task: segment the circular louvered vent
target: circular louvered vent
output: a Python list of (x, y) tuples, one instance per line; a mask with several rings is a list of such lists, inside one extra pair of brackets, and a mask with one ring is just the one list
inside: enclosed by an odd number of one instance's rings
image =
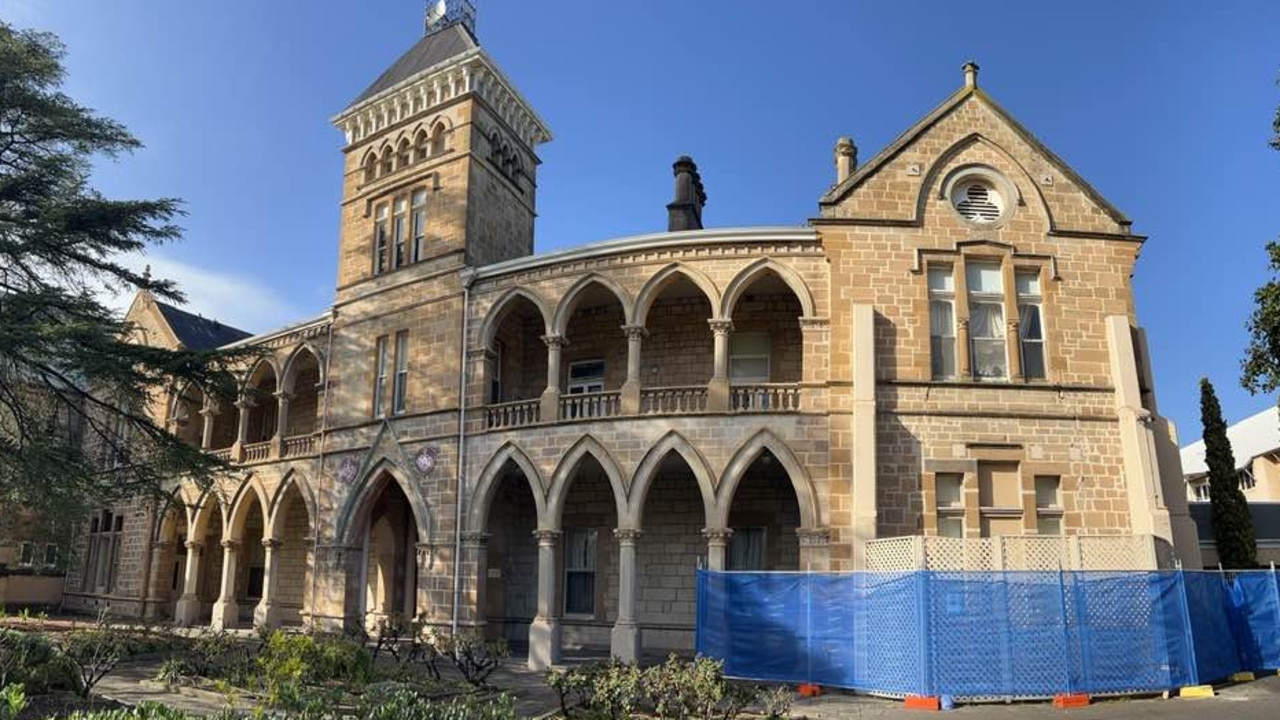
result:
[(1004, 198), (992, 185), (983, 180), (972, 180), (957, 184), (952, 194), (952, 203), (958, 213), (968, 221), (978, 224), (988, 224), (996, 222), (1003, 216), (1005, 208)]

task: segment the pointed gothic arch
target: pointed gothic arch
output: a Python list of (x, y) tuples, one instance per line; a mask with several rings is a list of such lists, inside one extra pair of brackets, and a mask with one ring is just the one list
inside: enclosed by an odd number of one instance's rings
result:
[[(920, 185), (916, 202), (914, 224), (923, 223), (930, 199), (940, 197), (948, 183), (948, 178), (967, 168), (976, 167), (986, 167), (998, 174), (1004, 175), (1017, 174), (1022, 183), (1014, 182), (1012, 177), (1007, 178), (1015, 193), (1016, 206), (1025, 207), (1028, 203), (1023, 188), (1023, 184), (1031, 188), (1040, 218), (1045, 221), (1049, 232), (1056, 230), (1056, 223), (1051, 210), (1039, 184), (1035, 180), (1028, 169), (1003, 147), (979, 132), (972, 132), (957, 140), (939, 155), (929, 167)], [(957, 166), (952, 162), (964, 152), (975, 145), (980, 145), (1000, 156), (1015, 172), (1009, 173), (982, 163), (966, 163)]]
[(704, 506), (704, 518), (708, 528), (721, 516), (718, 510), (714, 476), (700, 452), (678, 431), (671, 430), (653, 445), (638, 466), (630, 484), (628, 521), (631, 527), (643, 528), (643, 512), (649, 489), (666, 457), (673, 453), (679, 456), (692, 472), (697, 482)]
[(314, 492), (303, 474), (298, 469), (290, 469), (279, 484), (268, 504), (267, 527), (263, 537), (270, 538), (278, 538), (281, 528), (277, 525), (280, 521), (281, 506), (291, 488), (296, 490), (303, 503), (309, 520), (313, 526), (318, 522), (318, 511)]
[(628, 325), (632, 324), (634, 304), (629, 295), (616, 281), (597, 273), (592, 273), (576, 281), (563, 295), (558, 305), (552, 320), (552, 334), (566, 335), (569, 320), (575, 310), (581, 294), (593, 285), (598, 285), (610, 293), (620, 304), (623, 310), (624, 324)]
[(502, 476), (501, 472), (508, 463), (514, 463), (521, 471), (529, 485), (535, 504), (539, 527), (543, 526), (546, 510), (546, 489), (542, 478), (537, 468), (522, 449), (512, 441), (508, 441), (493, 454), (479, 477), (471, 496), (471, 508), (468, 518), (468, 527), (474, 532), (485, 532), (492, 498)]
[(813, 317), (815, 313), (815, 304), (808, 286), (795, 270), (768, 257), (763, 257), (748, 265), (738, 272), (726, 288), (721, 302), (720, 318), (731, 318), (735, 307), (742, 296), (751, 285), (762, 276), (772, 273), (788, 286), (800, 304), (802, 311), (801, 317)]
[(319, 372), (321, 381), (323, 384), (325, 367), (322, 353), (309, 341), (303, 341), (295, 348), (284, 362), (281, 374), (281, 388), (293, 392), (299, 363), (305, 361), (305, 356), (310, 355), (316, 362)]
[(717, 493), (718, 527), (726, 526), (735, 493), (746, 472), (766, 449), (782, 466), (789, 478), (800, 509), (800, 528), (811, 529), (823, 526), (816, 490), (804, 466), (785, 442), (768, 429), (762, 429), (745, 442), (737, 451), (726, 466)]
[(417, 531), (419, 542), (426, 542), (430, 537), (430, 510), (411, 481), (410, 476), (389, 459), (383, 457), (371, 463), (354, 490), (349, 493), (337, 518), (335, 535), (346, 546), (357, 546), (361, 542), (357, 534), (362, 528), (360, 522), (355, 522), (371, 509), (383, 489), (390, 483), (396, 484), (409, 503)]
[(231, 539), (236, 540), (242, 539), (246, 522), (255, 501), (263, 519), (264, 527), (269, 516), (269, 507), (268, 496), (260, 478), (256, 475), (252, 475), (242, 483), (229, 505), (230, 511), (227, 517), (227, 525), (226, 536)]
[(632, 317), (635, 324), (644, 325), (652, 305), (670, 284), (684, 278), (700, 290), (706, 298), (712, 309), (714, 320), (721, 303), (720, 292), (711, 279), (696, 268), (680, 263), (671, 263), (660, 270), (648, 279), (637, 296)]
[(480, 339), (483, 347), (490, 347), (501, 323), (505, 317), (511, 303), (520, 298), (528, 300), (537, 310), (543, 321), (546, 334), (552, 334), (552, 314), (543, 300), (532, 291), (521, 288), (511, 288), (501, 295), (491, 306), (481, 326)]
[(619, 524), (629, 517), (626, 488), (622, 473), (613, 457), (597, 439), (588, 433), (581, 438), (564, 454), (553, 475), (545, 516), (546, 529), (560, 529), (566, 498), (579, 465), (587, 456), (591, 456), (600, 466), (606, 475), (614, 496), (616, 513)]

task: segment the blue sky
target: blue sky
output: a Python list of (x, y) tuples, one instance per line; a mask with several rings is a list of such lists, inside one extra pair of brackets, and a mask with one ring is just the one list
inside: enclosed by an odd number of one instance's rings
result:
[[(1266, 148), (1280, 68), (1280, 3), (1234, 1), (1021, 3), (673, 0), (639, 2), (478, 0), (480, 40), (550, 125), (557, 139), (542, 148), (536, 249), (541, 251), (664, 228), (671, 162), (680, 153), (695, 156), (708, 187), (707, 225), (800, 224), (816, 213), (816, 200), (832, 181), (831, 151), (837, 135), (851, 135), (867, 159), (959, 86), (963, 61), (977, 59), (984, 88), (1136, 222), (1134, 231), (1149, 235), (1135, 278), (1139, 317), (1150, 333), (1161, 410), (1178, 422), (1184, 444), (1199, 435), (1197, 378), (1213, 378), (1230, 421), (1274, 402), (1239, 389), (1238, 370), (1253, 289), (1266, 279), (1264, 243), (1280, 234), (1280, 154)], [(58, 33), (68, 45), (69, 93), (129, 126), (148, 146), (136, 155), (102, 166), (95, 182), (113, 196), (177, 196), (187, 201), (186, 241), (151, 255), (158, 272), (185, 282), (194, 309), (255, 331), (322, 311), (332, 299), (342, 139), (327, 121), (421, 35), (421, 0), (221, 0), (215, 3), (162, 0), (3, 0), (0, 19)]]

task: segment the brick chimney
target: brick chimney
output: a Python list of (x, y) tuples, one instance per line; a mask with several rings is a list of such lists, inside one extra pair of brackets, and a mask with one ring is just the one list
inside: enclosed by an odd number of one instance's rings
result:
[(668, 232), (703, 229), (702, 218), (702, 211), (707, 199), (697, 167), (691, 157), (681, 156), (673, 165), (675, 180), (675, 193), (673, 201), (667, 206), (669, 217)]

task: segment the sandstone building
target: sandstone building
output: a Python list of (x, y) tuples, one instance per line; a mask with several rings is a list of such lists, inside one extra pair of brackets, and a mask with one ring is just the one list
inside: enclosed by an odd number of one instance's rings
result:
[[(551, 131), (475, 40), (467, 4), (452, 3), (423, 38), (333, 120), (346, 139), (336, 297), (329, 313), (249, 340), (270, 354), (243, 375), (243, 398), (232, 407), (206, 401), (195, 388), (178, 388), (153, 409), (179, 435), (236, 463), (237, 472), (206, 492), (177, 480), (170, 505), (106, 508), (87, 530), (68, 577), (65, 604), (224, 626), (302, 622), (329, 629), (416, 614), (528, 643), (530, 665), (542, 668), (567, 647), (609, 648), (620, 657), (692, 644), (695, 568), (852, 571), (856, 569), (1149, 567), (1198, 556), (1170, 427), (1158, 414), (1144, 337), (1137, 324), (1130, 278), (1144, 240), (1121, 214), (980, 89), (973, 63), (956, 92), (865, 164), (848, 138), (835, 145), (835, 184), (819, 189), (818, 214), (803, 226), (703, 229), (705, 190), (692, 160), (678, 159), (666, 232), (533, 255), (539, 148)], [(130, 316), (154, 343), (186, 343), (156, 301), (140, 296)]]

